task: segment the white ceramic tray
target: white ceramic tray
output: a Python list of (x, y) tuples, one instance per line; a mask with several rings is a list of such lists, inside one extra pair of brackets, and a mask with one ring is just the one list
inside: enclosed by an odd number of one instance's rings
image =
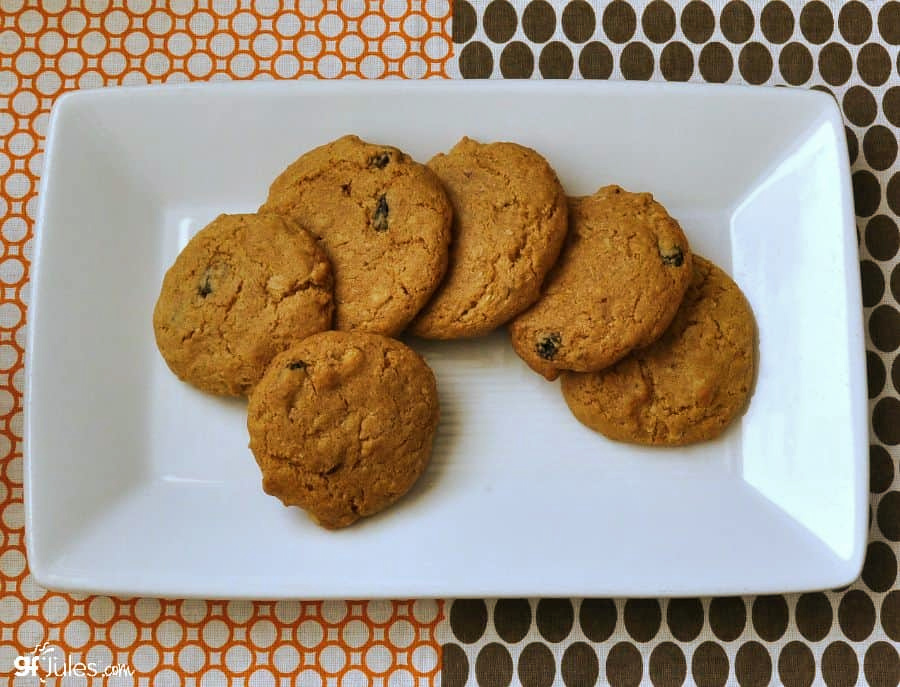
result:
[[(844, 585), (862, 568), (867, 521), (867, 421), (858, 259), (843, 128), (836, 104), (823, 93), (740, 87), (595, 83), (317, 83), (303, 82), (189, 86), (83, 92), (61, 97), (51, 117), (37, 235), (27, 375), (25, 479), (28, 559), (34, 577), (49, 588), (126, 594), (221, 597), (343, 597), (683, 595), (777, 592)], [(437, 372), (443, 415), (431, 467), (399, 506), (344, 531), (328, 533), (261, 492), (258, 470), (247, 448), (244, 403), (209, 397), (175, 380), (155, 349), (150, 316), (164, 271), (191, 234), (220, 212), (251, 211), (264, 199), (268, 182), (299, 153), (348, 132), (399, 146), (422, 161), (466, 135), (485, 140), (513, 140), (534, 147), (550, 160), (570, 194), (585, 194), (614, 181), (631, 190), (650, 190), (682, 222), (694, 249), (729, 270), (749, 298), (758, 321), (760, 370), (748, 413), (719, 440), (682, 449), (656, 450), (613, 443), (581, 426), (569, 413), (558, 390), (520, 364), (502, 332), (474, 342), (415, 344)]]

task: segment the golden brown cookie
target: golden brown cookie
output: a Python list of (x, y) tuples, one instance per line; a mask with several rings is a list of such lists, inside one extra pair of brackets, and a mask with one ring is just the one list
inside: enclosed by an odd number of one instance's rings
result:
[(273, 214), (220, 215), (190, 240), (165, 275), (152, 318), (158, 348), (172, 371), (181, 379), (213, 394), (244, 395), (261, 377), (272, 358), (295, 341), (330, 327), (333, 313), (331, 266), (314, 238), (291, 221)]
[(405, 494), (420, 476), (428, 463), (439, 414), (435, 377), (420, 355), (398, 341), (372, 333), (333, 331), (308, 337), (276, 358), (250, 397), (248, 412), (249, 445), (262, 471), (264, 491), (285, 503), (305, 509), (316, 523), (328, 528), (341, 528), (384, 509)]
[(445, 193), (434, 173), (394, 147), (368, 143), (355, 136), (346, 136), (301, 155), (272, 184), (262, 209), (290, 216), (319, 239), (333, 265), (335, 277), (335, 328), (343, 330), (356, 330), (393, 335), (403, 330), (431, 296), (446, 271), (452, 211)]
[(719, 435), (745, 407), (752, 388), (755, 365), (755, 326), (752, 311), (740, 289), (725, 272), (702, 257), (695, 255), (692, 281), (674, 321), (660, 339), (646, 348), (634, 352), (615, 365), (595, 373), (563, 373), (562, 392), (572, 412), (582, 423), (612, 439), (642, 444), (679, 445), (713, 438)]
[(483, 335), (505, 323), (533, 303), (539, 297), (541, 284), (558, 257), (567, 229), (567, 207), (564, 192), (554, 171), (543, 157), (529, 148), (508, 141), (484, 144), (464, 137), (449, 153), (436, 155), (428, 164), (444, 185), (453, 207), (454, 217), (448, 274), (430, 301), (412, 324), (411, 333), (427, 338), (446, 339)]
[(569, 232), (560, 258), (548, 277), (541, 299), (510, 323), (511, 341), (516, 352), (530, 367), (550, 380), (555, 379), (561, 370), (596, 371), (612, 364), (633, 350), (647, 345), (659, 337), (672, 320), (691, 279), (691, 254), (687, 240), (679, 225), (649, 193), (630, 193), (617, 186), (607, 186), (588, 197), (569, 199)]

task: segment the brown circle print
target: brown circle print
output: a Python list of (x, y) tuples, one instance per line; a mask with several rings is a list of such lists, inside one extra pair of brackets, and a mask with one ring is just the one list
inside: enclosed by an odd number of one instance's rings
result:
[(719, 435), (745, 407), (751, 391), (755, 369), (754, 354), (755, 328), (753, 314), (742, 292), (726, 273), (702, 257), (694, 255), (694, 277), (672, 324), (659, 340), (642, 350), (636, 351), (613, 367), (591, 374), (565, 374), (562, 379), (562, 393), (572, 412), (583, 424), (615, 440), (654, 445), (681, 445), (713, 438)]
[(691, 255), (687, 240), (679, 225), (649, 193), (631, 193), (618, 186), (606, 186), (590, 197), (569, 198), (569, 233), (559, 260), (547, 279), (543, 296), (510, 324), (510, 331), (514, 350), (532, 369), (551, 380), (556, 378), (560, 370), (595, 371), (613, 364), (634, 349), (645, 346), (657, 339), (670, 323), (691, 280)]
[(294, 219), (317, 238), (333, 264), (335, 280), (335, 328), (393, 335), (402, 331), (424, 305), (445, 274), (452, 208), (438, 180), (431, 171), (394, 147), (368, 143), (355, 136), (346, 136), (303, 154), (273, 181), (263, 208)]
[(397, 340), (370, 333), (330, 331), (311, 336), (278, 355), (250, 396), (247, 421), (251, 449), (262, 472), (263, 490), (289, 506), (300, 506), (319, 524), (330, 529), (343, 527), (392, 505), (412, 487), (428, 463), (439, 414), (435, 377), (421, 356)]
[(331, 265), (313, 237), (293, 222), (273, 214), (220, 215), (189, 241), (165, 276), (152, 318), (157, 345), (168, 366), (180, 379), (212, 394), (243, 396), (259, 381), (271, 359), (298, 339), (330, 328), (333, 314)]
[(483, 335), (502, 325), (529, 306), (538, 298), (545, 277), (556, 261), (568, 230), (566, 197), (554, 170), (537, 152), (518, 144), (503, 142), (483, 144), (464, 137), (449, 153), (436, 155), (428, 164), (443, 184), (450, 198), (454, 214), (448, 273), (435, 294), (412, 324), (411, 333), (427, 338), (446, 339)]

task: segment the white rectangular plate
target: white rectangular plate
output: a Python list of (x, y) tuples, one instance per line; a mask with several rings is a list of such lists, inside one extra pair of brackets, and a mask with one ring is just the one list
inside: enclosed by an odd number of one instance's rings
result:
[[(778, 592), (845, 585), (859, 574), (865, 547), (867, 488), (867, 421), (858, 259), (843, 128), (835, 102), (821, 93), (758, 88), (582, 83), (301, 83), (169, 87), (85, 92), (61, 97), (52, 115), (42, 187), (27, 362), (26, 455), (27, 546), (32, 574), (47, 588), (143, 595), (274, 598), (283, 597), (682, 595)], [(410, 495), (389, 511), (341, 532), (326, 532), (262, 492), (258, 470), (247, 446), (244, 403), (205, 395), (175, 380), (155, 349), (150, 317), (164, 271), (191, 235), (220, 212), (253, 211), (263, 201), (269, 181), (299, 153), (346, 133), (399, 146), (423, 162), (465, 135), (484, 140), (513, 140), (535, 148), (549, 159), (570, 194), (586, 194), (609, 182), (652, 192), (681, 221), (694, 249), (729, 270), (751, 301), (758, 323), (760, 369), (750, 410), (718, 440), (680, 449), (651, 449), (611, 442), (581, 426), (569, 413), (556, 385), (543, 381), (516, 359), (503, 332), (475, 341), (417, 344), (438, 377), (443, 416), (432, 463)]]

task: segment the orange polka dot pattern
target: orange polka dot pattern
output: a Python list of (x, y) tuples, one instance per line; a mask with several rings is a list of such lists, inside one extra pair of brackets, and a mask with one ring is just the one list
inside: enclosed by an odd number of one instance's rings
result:
[[(135, 669), (134, 680), (110, 678), (108, 684), (139, 685), (211, 685), (242, 684), (259, 686), (318, 685), (340, 687), (365, 684), (418, 687), (435, 684), (441, 660), (434, 629), (443, 616), (442, 601), (274, 603), (118, 599), (55, 594), (38, 587), (29, 574), (25, 556), (22, 501), (23, 359), (29, 271), (38, 184), (49, 112), (55, 98), (68, 90), (106, 86), (242, 79), (445, 77), (451, 49), (448, 0), (302, 0), (298, 3), (266, 1), (119, 0), (44, 1), (0, 0), (0, 233), (4, 252), (0, 261), (0, 635), (0, 681), (8, 681), (15, 658), (45, 641), (71, 661), (94, 661), (99, 667), (122, 663)], [(20, 677), (16, 684), (33, 684)]]
[(8, 674), (16, 656), (46, 641), (59, 655), (59, 662), (92, 662), (101, 667), (121, 663), (133, 669), (137, 685), (146, 677), (153, 684), (177, 684), (169, 680), (192, 675), (203, 685), (228, 684), (229, 678), (243, 678), (253, 685), (326, 685), (353, 686), (372, 683), (407, 685), (433, 684), (440, 667), (439, 648), (434, 639), (434, 630), (442, 615), (442, 604), (436, 601), (312, 602), (286, 601), (271, 603), (236, 601), (162, 601), (155, 599), (120, 599), (52, 594), (35, 586), (26, 575), (20, 575), (18, 589), (7, 589), (0, 603), (4, 631), (0, 645), (0, 674)]
[(786, 596), (660, 600), (461, 600), (448, 604), (448, 622), (440, 627), (444, 687), (526, 685), (732, 685), (872, 685), (896, 687), (900, 682), (900, 585), (897, 578), (900, 555), (900, 221), (900, 2), (744, 0), (631, 1), (455, 0), (452, 30), (458, 58), (449, 67), (450, 76), (466, 78), (551, 78), (680, 81), (815, 88), (834, 95), (845, 117), (859, 238), (870, 407), (870, 536), (862, 577), (848, 589)]

